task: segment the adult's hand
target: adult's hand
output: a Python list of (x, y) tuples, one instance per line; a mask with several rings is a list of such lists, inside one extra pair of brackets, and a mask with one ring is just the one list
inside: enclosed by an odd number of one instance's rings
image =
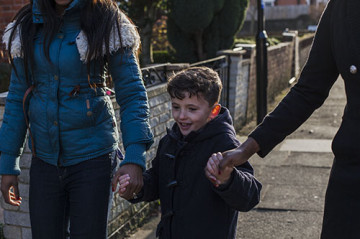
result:
[(233, 167), (241, 165), (247, 161), (251, 156), (260, 150), (260, 148), (258, 144), (253, 138), (249, 137), (245, 142), (238, 147), (236, 148), (222, 153), (223, 158), (220, 162), (219, 166), (220, 170), (224, 170), (227, 167)]
[(18, 181), (18, 176), (16, 175), (2, 175), (1, 184), (1, 191), (4, 199), (6, 203), (7, 203), (14, 206), (20, 206), (21, 202), (21, 197), (19, 196)]
[(112, 184), (113, 189), (116, 189), (120, 176), (127, 174), (129, 175), (130, 179), (129, 183), (126, 188), (126, 190), (123, 194), (122, 197), (128, 200), (133, 199), (135, 194), (139, 193), (143, 186), (143, 182), (142, 169), (139, 165), (133, 164), (125, 164), (119, 168), (116, 173), (113, 179)]
[(222, 153), (218, 152), (213, 154), (212, 155), (209, 159), (205, 168), (205, 174), (208, 179), (217, 187), (221, 184), (223, 184), (227, 183), (231, 176), (231, 174), (234, 168), (232, 167), (226, 167), (220, 172), (219, 168), (219, 164), (220, 162), (223, 158)]

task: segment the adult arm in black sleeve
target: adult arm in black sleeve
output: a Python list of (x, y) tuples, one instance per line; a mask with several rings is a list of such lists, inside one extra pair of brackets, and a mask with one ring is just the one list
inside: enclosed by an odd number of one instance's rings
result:
[(288, 135), (295, 131), (302, 123), (306, 121), (315, 110), (321, 106), (327, 97), (332, 86), (338, 77), (339, 73), (334, 59), (333, 50), (331, 15), (333, 10), (334, 0), (330, 0), (321, 18), (313, 43), (308, 60), (301, 74), (298, 82), (280, 103), (249, 136), (253, 138), (259, 144), (260, 148), (258, 154), (262, 157), (266, 156), (270, 151)]

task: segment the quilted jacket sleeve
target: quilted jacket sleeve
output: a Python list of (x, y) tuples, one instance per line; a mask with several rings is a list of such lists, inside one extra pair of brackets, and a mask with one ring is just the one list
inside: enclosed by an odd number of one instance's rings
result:
[(122, 134), (124, 147), (126, 151), (125, 158), (122, 164), (131, 163), (137, 164), (141, 166), (145, 169), (145, 151), (150, 147), (153, 142), (153, 137), (149, 123), (149, 117), (150, 115), (147, 95), (138, 64), (133, 52), (130, 48), (125, 49), (123, 48), (113, 54), (110, 63), (110, 70), (114, 84), (117, 102), (120, 106), (120, 112), (121, 122), (120, 126)]
[(247, 162), (235, 168), (231, 176), (229, 184), (225, 185), (221, 185), (217, 188), (213, 188), (222, 198), (229, 206), (239, 211), (249, 211), (259, 203), (260, 199), (260, 193), (262, 186), (260, 182), (255, 178), (253, 174), (253, 170), (250, 164)]
[(16, 75), (13, 69), (11, 76), (9, 91), (6, 101), (4, 116), (0, 131), (0, 150), (1, 154), (0, 159), (0, 174), (11, 174), (16, 175), (20, 174), (19, 161), (21, 155), (24, 147), (25, 137), (27, 129), (25, 122), (22, 105), (23, 96), (28, 87), (26, 83), (23, 66), (23, 58), (15, 58), (14, 63), (18, 73)]

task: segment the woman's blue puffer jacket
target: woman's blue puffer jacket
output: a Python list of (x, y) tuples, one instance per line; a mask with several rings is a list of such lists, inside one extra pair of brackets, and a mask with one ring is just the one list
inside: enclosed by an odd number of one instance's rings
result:
[[(34, 68), (31, 79), (35, 87), (28, 101), (28, 113), (37, 157), (53, 165), (69, 166), (110, 152), (118, 148), (119, 136), (117, 129), (116, 119), (110, 98), (103, 87), (92, 88), (89, 86), (86, 63), (87, 45), (86, 37), (80, 27), (80, 12), (85, 2), (90, 0), (74, 0), (64, 12), (61, 28), (50, 45), (50, 54), (51, 64), (46, 59), (43, 49), (43, 40), (40, 31), (34, 40)], [(114, 83), (117, 102), (120, 106), (121, 132), (126, 155), (123, 163), (135, 163), (145, 168), (145, 150), (149, 148), (153, 141), (153, 137), (149, 125), (149, 109), (146, 92), (134, 51), (139, 47), (139, 37), (133, 25), (121, 14), (120, 24), (121, 42), (116, 32), (115, 24), (110, 40), (110, 46), (111, 56), (109, 70)], [(18, 29), (12, 40), (12, 54), (17, 72), (12, 71), (10, 84), (3, 121), (0, 131), (0, 174), (20, 174), (19, 159), (23, 150), (26, 132), (26, 126), (22, 106), (23, 95), (29, 86), (26, 82), (19, 33)], [(33, 22), (41, 25), (43, 21), (42, 14), (38, 8), (37, 0), (33, 2)], [(103, 82), (99, 69), (91, 69), (90, 82), (99, 84)], [(8, 45), (11, 31), (5, 31), (3, 38), (4, 43)], [(76, 94), (70, 94), (78, 84), (80, 88)], [(7, 30), (12, 28), (13, 23), (9, 23)], [(96, 62), (92, 60), (92, 66), (96, 66)]]

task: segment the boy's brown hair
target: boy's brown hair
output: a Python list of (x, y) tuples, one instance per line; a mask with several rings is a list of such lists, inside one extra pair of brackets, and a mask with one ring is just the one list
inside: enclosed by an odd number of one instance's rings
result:
[(200, 93), (209, 104), (209, 106), (213, 106), (217, 102), (219, 102), (222, 88), (222, 84), (219, 75), (213, 70), (207, 67), (192, 67), (177, 73), (169, 79), (167, 87), (168, 92), (172, 98), (177, 98), (181, 100), (185, 98), (185, 92), (189, 93), (189, 97), (194, 96), (192, 95), (199, 96)]

